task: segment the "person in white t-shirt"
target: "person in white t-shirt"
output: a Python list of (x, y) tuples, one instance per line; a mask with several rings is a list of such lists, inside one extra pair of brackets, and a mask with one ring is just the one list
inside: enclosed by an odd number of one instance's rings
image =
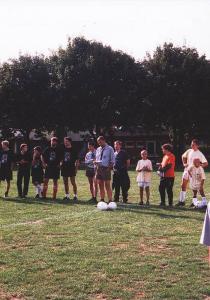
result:
[[(193, 194), (193, 200), (191, 206), (192, 207), (197, 207), (202, 208), (207, 206), (207, 201), (205, 195), (203, 185), (204, 187), (204, 182), (206, 178), (203, 168), (200, 164), (200, 160), (199, 158), (195, 158), (193, 161), (193, 165), (188, 168), (189, 177), (190, 185), (191, 190), (192, 188)], [(197, 193), (199, 192), (202, 198), (201, 203), (197, 198)]]
[(191, 149), (188, 149), (182, 156), (182, 161), (184, 168), (184, 172), (183, 172), (181, 188), (180, 194), (179, 201), (177, 204), (177, 206), (183, 206), (185, 205), (185, 201), (187, 185), (189, 181), (189, 176), (188, 167), (193, 165), (193, 160), (196, 158), (200, 160), (200, 166), (204, 168), (208, 166), (208, 163), (204, 155), (199, 149), (199, 143), (197, 139), (193, 139), (191, 143)]
[(145, 204), (143, 202), (143, 192), (145, 188), (146, 194), (146, 205), (149, 205), (150, 192), (150, 188), (152, 169), (152, 163), (148, 158), (148, 154), (146, 150), (142, 150), (140, 154), (142, 159), (138, 161), (136, 168), (137, 173), (138, 171), (137, 179), (138, 185), (140, 189), (140, 200), (139, 204), (141, 205)]

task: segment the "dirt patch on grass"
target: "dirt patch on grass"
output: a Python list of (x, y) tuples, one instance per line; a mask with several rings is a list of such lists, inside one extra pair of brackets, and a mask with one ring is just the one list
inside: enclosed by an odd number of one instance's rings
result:
[(0, 291), (0, 299), (9, 300), (24, 300), (24, 297), (22, 295), (14, 294), (5, 293), (1, 288)]
[(168, 240), (164, 238), (153, 238), (149, 239), (145, 239), (144, 242), (140, 242), (139, 245), (139, 250), (141, 254), (141, 255), (154, 254), (161, 254), (164, 252), (173, 252), (172, 248), (168, 245)]
[(90, 298), (88, 299), (93, 300), (107, 300), (108, 299), (107, 296), (101, 293), (98, 293), (98, 294), (90, 296)]
[(127, 250), (129, 246), (129, 244), (127, 243), (114, 243), (114, 245), (113, 243), (111, 247), (115, 250)]

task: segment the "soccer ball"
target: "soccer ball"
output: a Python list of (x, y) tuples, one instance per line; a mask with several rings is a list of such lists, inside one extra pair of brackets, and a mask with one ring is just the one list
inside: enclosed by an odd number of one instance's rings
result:
[(99, 203), (98, 201), (97, 208), (99, 210), (104, 211), (108, 209), (108, 207), (107, 203), (106, 203), (102, 201), (100, 201)]
[(112, 201), (108, 204), (108, 209), (113, 210), (117, 209), (117, 205), (116, 202)]

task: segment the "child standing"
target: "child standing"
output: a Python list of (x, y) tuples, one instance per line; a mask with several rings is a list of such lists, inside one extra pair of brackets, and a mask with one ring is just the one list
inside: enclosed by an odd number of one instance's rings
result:
[(146, 205), (149, 205), (150, 192), (150, 188), (152, 167), (152, 163), (148, 158), (148, 154), (146, 150), (142, 150), (140, 154), (142, 159), (138, 161), (136, 168), (137, 173), (138, 171), (137, 179), (138, 185), (140, 189), (140, 200), (139, 205), (143, 205), (143, 192), (145, 188), (146, 194)]
[(36, 146), (33, 150), (33, 154), (31, 170), (32, 182), (34, 184), (35, 188), (36, 194), (35, 198), (39, 198), (42, 197), (42, 186), (41, 186), (43, 182), (43, 175), (44, 175), (42, 162), (41, 157), (41, 148), (40, 146)]
[[(204, 183), (204, 182), (206, 178), (203, 167), (202, 168), (200, 160), (199, 158), (195, 158), (193, 161), (193, 165), (188, 169), (190, 184), (190, 188), (192, 189), (193, 193), (193, 200), (191, 206), (192, 207), (197, 207), (202, 208), (207, 206), (207, 201), (204, 192), (204, 187), (203, 189)], [(197, 193), (199, 192), (202, 198), (201, 202), (199, 202), (197, 198)]]

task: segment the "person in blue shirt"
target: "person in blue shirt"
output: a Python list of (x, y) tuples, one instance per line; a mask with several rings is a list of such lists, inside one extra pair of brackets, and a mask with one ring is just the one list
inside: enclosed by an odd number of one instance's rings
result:
[(115, 202), (119, 202), (120, 190), (121, 188), (122, 192), (123, 201), (125, 204), (128, 200), (128, 191), (130, 187), (130, 180), (128, 174), (128, 168), (130, 165), (130, 160), (126, 151), (122, 149), (122, 142), (118, 140), (114, 142), (115, 153), (115, 162), (113, 170), (114, 170), (113, 177), (113, 184), (112, 186), (115, 191), (115, 193), (114, 198)]
[(105, 197), (105, 191), (106, 189), (108, 200), (110, 203), (112, 200), (111, 177), (111, 171), (113, 167), (115, 161), (114, 152), (113, 148), (107, 144), (105, 139), (103, 136), (99, 136), (97, 140), (99, 146), (96, 151), (96, 159), (94, 163), (95, 163), (96, 167), (96, 178), (99, 185), (99, 186), (101, 201), (104, 201)]

